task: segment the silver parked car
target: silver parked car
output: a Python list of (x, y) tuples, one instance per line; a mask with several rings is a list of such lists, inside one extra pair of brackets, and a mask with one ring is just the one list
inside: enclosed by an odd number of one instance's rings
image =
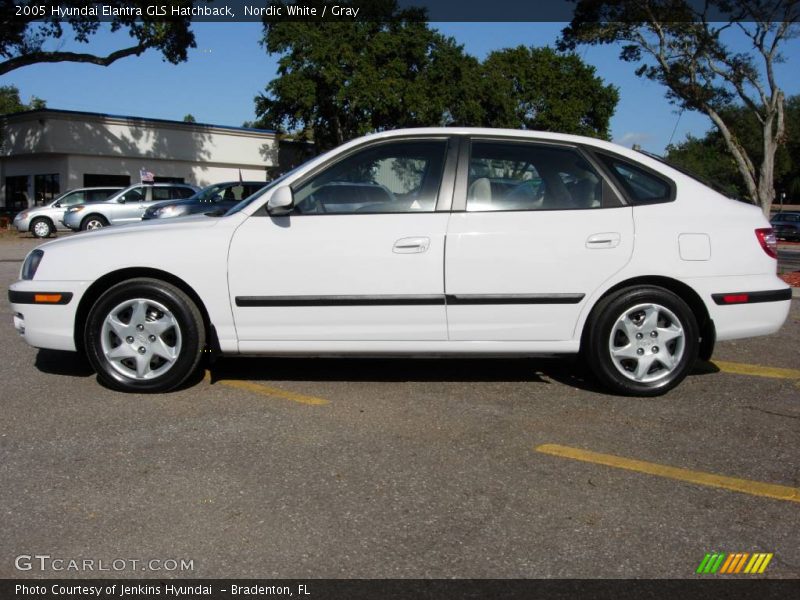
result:
[(129, 223), (140, 221), (144, 213), (153, 203), (187, 198), (192, 196), (200, 189), (195, 186), (187, 184), (171, 183), (157, 183), (153, 184), (136, 184), (128, 187), (100, 203), (82, 204), (70, 207), (64, 215), (63, 224), (74, 231), (98, 229), (110, 225)]
[(119, 187), (86, 187), (67, 191), (48, 204), (43, 206), (35, 207), (21, 211), (14, 219), (13, 224), (20, 233), (30, 231), (36, 238), (47, 238), (58, 229), (63, 230), (67, 229), (62, 223), (64, 214), (69, 207), (81, 204), (101, 202), (123, 189)]

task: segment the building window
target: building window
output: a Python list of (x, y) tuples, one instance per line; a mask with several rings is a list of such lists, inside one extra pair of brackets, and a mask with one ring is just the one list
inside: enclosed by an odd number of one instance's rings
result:
[(58, 196), (60, 192), (60, 183), (59, 174), (38, 174), (34, 176), (34, 202), (36, 206), (41, 206), (50, 202)]
[(126, 175), (116, 175), (94, 174), (84, 174), (83, 179), (83, 187), (128, 187), (130, 184), (130, 176)]
[(5, 178), (5, 208), (13, 210), (22, 210), (28, 207), (28, 176), (10, 176)]

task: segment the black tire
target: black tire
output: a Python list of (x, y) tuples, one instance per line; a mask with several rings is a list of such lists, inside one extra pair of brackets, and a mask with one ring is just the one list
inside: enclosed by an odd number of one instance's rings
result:
[[(661, 395), (678, 385), (689, 373), (698, 357), (699, 339), (697, 320), (690, 308), (680, 297), (666, 289), (654, 286), (627, 288), (614, 293), (600, 301), (593, 311), (587, 324), (588, 332), (584, 355), (592, 371), (603, 386), (611, 391), (622, 395), (651, 397)], [(646, 314), (644, 308), (640, 311), (628, 312), (640, 306), (652, 306), (651, 314), (655, 314), (661, 324), (668, 324), (675, 320), (683, 333), (682, 337), (659, 345), (658, 337), (650, 337), (654, 329), (645, 327), (642, 320), (642, 339), (628, 340), (621, 327), (616, 327), (617, 321), (627, 314), (631, 327), (637, 327), (636, 319)], [(611, 345), (618, 345), (619, 349), (630, 348), (635, 353), (641, 352), (644, 359), (651, 361), (641, 363), (644, 368), (651, 364), (650, 369), (637, 381), (638, 356), (616, 360), (612, 356)], [(658, 348), (665, 357), (663, 364), (655, 353)], [(674, 364), (669, 367), (665, 364), (671, 360)], [(662, 329), (662, 340), (666, 332)], [(612, 340), (612, 330), (615, 336)]]
[(92, 214), (84, 218), (81, 223), (80, 228), (82, 231), (91, 230), (102, 228), (108, 226), (108, 222), (102, 215)]
[[(206, 334), (201, 313), (195, 304), (182, 290), (166, 282), (149, 278), (138, 278), (122, 282), (110, 288), (92, 306), (84, 327), (84, 346), (89, 361), (103, 383), (116, 390), (143, 393), (166, 392), (179, 386), (196, 371), (202, 357)], [(129, 320), (124, 322), (124, 312), (116, 311), (128, 302), (147, 311), (140, 330), (134, 330), (139, 324), (131, 306)], [(114, 323), (133, 329), (119, 335), (107, 319), (113, 313), (117, 318)], [(107, 351), (112, 352), (118, 348), (127, 356), (113, 361), (105, 355)], [(176, 356), (168, 360), (161, 357), (159, 348), (175, 351)], [(140, 360), (148, 374), (139, 377), (136, 370)], [(166, 323), (172, 323), (173, 327), (160, 333), (154, 329)], [(143, 357), (135, 356), (139, 350)]]
[(48, 218), (40, 217), (33, 220), (30, 225), (30, 231), (34, 237), (42, 239), (47, 238), (53, 233), (54, 229), (52, 222)]

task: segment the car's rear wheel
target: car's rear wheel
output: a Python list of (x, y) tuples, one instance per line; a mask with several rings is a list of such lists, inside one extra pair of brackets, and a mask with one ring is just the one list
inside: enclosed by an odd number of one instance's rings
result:
[(698, 325), (693, 312), (681, 298), (668, 290), (654, 286), (621, 290), (605, 299), (598, 305), (589, 324), (587, 358), (592, 370), (600, 381), (612, 391), (626, 395), (655, 396), (663, 394), (678, 385), (688, 374), (697, 359), (699, 344)]
[(53, 225), (49, 219), (42, 217), (40, 218), (34, 219), (30, 226), (30, 230), (36, 238), (48, 238), (53, 232)]
[(101, 228), (108, 226), (108, 222), (105, 218), (100, 215), (88, 215), (81, 223), (81, 230), (93, 230)]
[(110, 387), (126, 392), (161, 392), (170, 390), (182, 384), (198, 367), (205, 342), (205, 332), (202, 317), (196, 305), (182, 290), (166, 282), (148, 278), (138, 278), (122, 282), (112, 287), (99, 298), (89, 312), (84, 331), (84, 345), (90, 362), (103, 382)]

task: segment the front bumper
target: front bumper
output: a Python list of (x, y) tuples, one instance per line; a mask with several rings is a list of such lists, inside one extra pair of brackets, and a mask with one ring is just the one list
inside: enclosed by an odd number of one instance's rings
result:
[(29, 231), (30, 224), (31, 220), (29, 217), (23, 218), (19, 218), (19, 215), (16, 216), (13, 221), (12, 224), (18, 231), (23, 233)]
[[(9, 296), (15, 329), (32, 347), (71, 351), (76, 351), (75, 336), (75, 318), (80, 300), (91, 282), (71, 281), (54, 281), (20, 280), (9, 286)], [(40, 298), (43, 302), (37, 302), (37, 296), (49, 296), (49, 298)]]

